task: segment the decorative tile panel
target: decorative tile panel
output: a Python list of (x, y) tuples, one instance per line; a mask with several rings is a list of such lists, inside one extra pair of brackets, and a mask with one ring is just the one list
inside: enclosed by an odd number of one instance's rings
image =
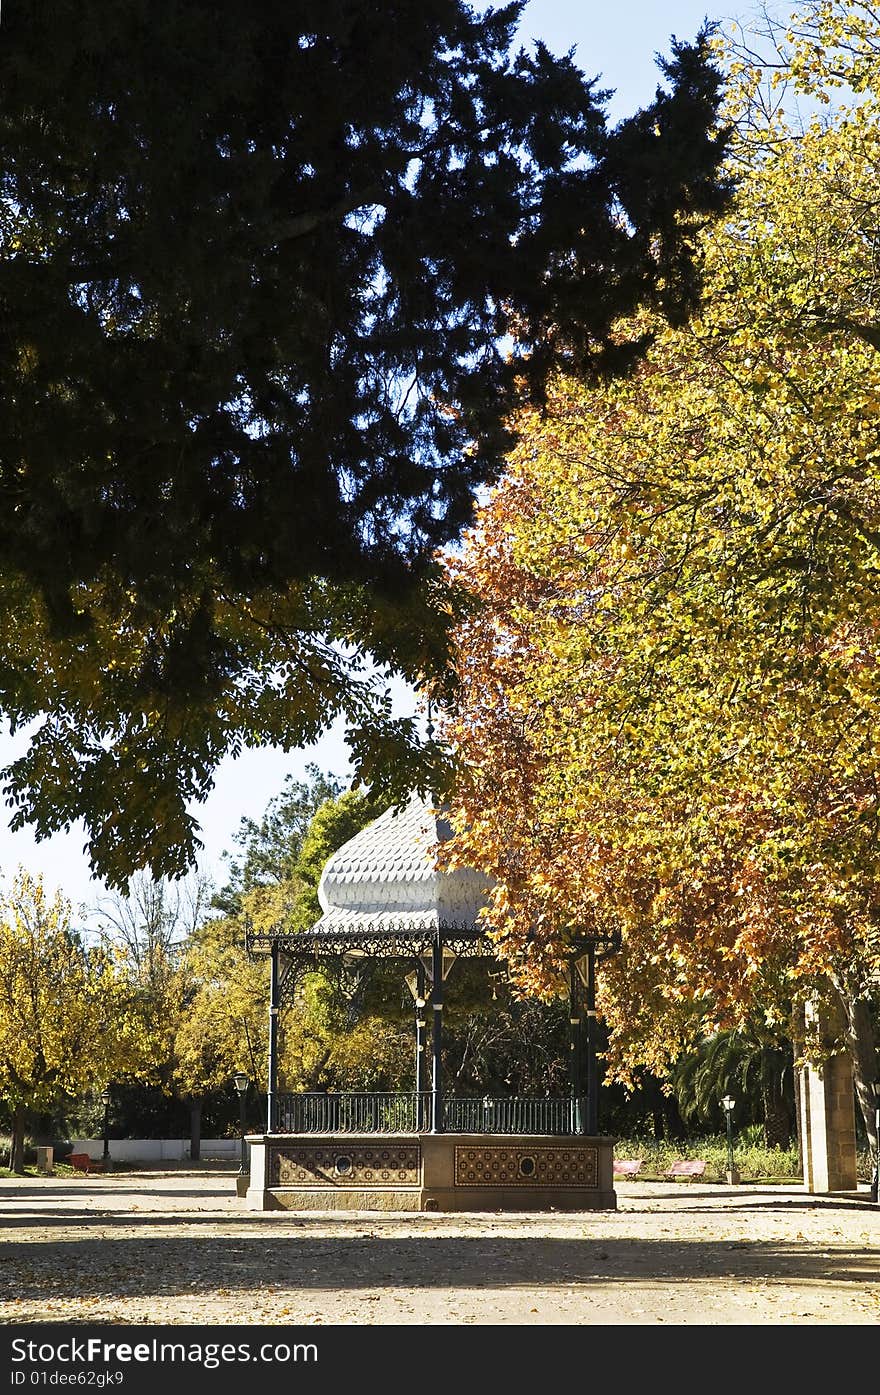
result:
[(595, 1147), (569, 1146), (530, 1147), (526, 1143), (522, 1146), (455, 1146), (455, 1186), (500, 1186), (548, 1187), (559, 1188), (573, 1186), (594, 1188), (598, 1186), (598, 1151)]
[(325, 1143), (271, 1149), (269, 1168), (270, 1186), (329, 1187), (413, 1187), (421, 1184), (421, 1151), (418, 1145), (376, 1141), (376, 1145), (359, 1144), (348, 1146), (343, 1139)]

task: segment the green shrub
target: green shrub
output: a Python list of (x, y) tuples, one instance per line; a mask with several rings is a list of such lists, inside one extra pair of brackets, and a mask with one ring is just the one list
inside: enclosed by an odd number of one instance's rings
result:
[[(721, 1134), (686, 1140), (658, 1141), (651, 1137), (618, 1138), (615, 1143), (614, 1156), (621, 1158), (643, 1158), (643, 1165), (638, 1177), (647, 1180), (664, 1180), (667, 1171), (675, 1159), (703, 1159), (706, 1163), (704, 1181), (725, 1182), (728, 1163), (727, 1136)], [(744, 1130), (734, 1141), (734, 1163), (743, 1181), (798, 1182), (802, 1180), (797, 1148), (786, 1149), (768, 1148), (760, 1139), (762, 1131), (758, 1125)]]
[[(728, 1155), (726, 1135), (721, 1134), (684, 1140), (660, 1141), (648, 1136), (617, 1137), (613, 1151), (616, 1158), (643, 1158), (643, 1165), (638, 1178), (646, 1180), (665, 1180), (665, 1175), (672, 1162), (678, 1159), (702, 1159), (707, 1163), (703, 1180), (715, 1182), (726, 1182)], [(734, 1165), (744, 1182), (799, 1183), (803, 1181), (797, 1146), (789, 1149), (769, 1148), (763, 1143), (763, 1128), (759, 1125), (744, 1126), (733, 1138)], [(857, 1174), (860, 1182), (871, 1181), (871, 1162), (867, 1146), (858, 1146), (857, 1151)]]

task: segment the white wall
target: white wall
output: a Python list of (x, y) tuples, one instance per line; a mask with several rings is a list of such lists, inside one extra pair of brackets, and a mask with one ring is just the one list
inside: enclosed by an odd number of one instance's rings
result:
[[(190, 1141), (181, 1139), (109, 1139), (109, 1155), (114, 1160), (147, 1162), (188, 1160), (190, 1155)], [(218, 1159), (231, 1160), (239, 1158), (241, 1148), (240, 1139), (201, 1139), (200, 1160)], [(73, 1152), (88, 1153), (91, 1158), (99, 1160), (103, 1157), (103, 1139), (87, 1139), (80, 1138), (71, 1140)]]

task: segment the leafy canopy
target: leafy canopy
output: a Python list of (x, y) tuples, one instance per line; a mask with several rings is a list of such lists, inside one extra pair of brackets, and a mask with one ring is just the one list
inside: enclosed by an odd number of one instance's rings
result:
[(346, 721), (359, 777), (374, 783), (414, 746), (413, 723), (397, 722), (364, 656), (413, 680), (444, 669), (449, 614), (432, 558), (470, 518), (474, 488), (496, 474), (510, 439), (506, 418), (519, 395), (539, 399), (549, 367), (621, 369), (643, 346), (641, 327), (629, 343), (609, 331), (621, 314), (647, 303), (679, 324), (695, 301), (694, 230), (725, 201), (716, 114), (720, 81), (705, 36), (673, 45), (655, 101), (613, 131), (605, 127), (602, 93), (566, 58), (511, 49), (521, 3), (478, 14), (460, 0), (320, 0), (64, 0), (14, 7), (4, 17), (0, 64), (0, 709), (14, 725), (38, 722), (28, 751), (6, 771), (14, 828), (30, 822), (41, 837), (84, 818), (93, 870), (119, 889), (137, 867), (177, 876), (194, 860), (198, 828), (186, 805), (205, 798), (221, 756), (252, 745), (306, 746), (337, 716)]
[[(876, 191), (880, 138), (880, 30), (874, 21), (872, 66), (856, 101), (800, 130), (777, 104), (758, 101), (763, 72), (740, 63), (731, 108), (740, 125), (731, 155), (741, 180), (731, 212), (701, 242), (705, 305), (686, 327), (663, 330), (633, 377), (597, 388), (569, 377), (553, 383), (546, 415), (530, 414), (506, 478), (487, 505), (456, 573), (479, 604), (457, 631), (461, 698), (449, 727), (460, 757), (460, 855), (497, 877), (490, 923), (526, 989), (547, 988), (573, 927), (618, 929), (625, 946), (601, 973), (613, 1068), (625, 1079), (642, 1063), (662, 1072), (694, 1035), (756, 1023), (772, 1034), (786, 1035), (793, 1006), (832, 987), (846, 1010), (857, 1076), (875, 1079), (877, 1045), (868, 1020), (880, 968), (878, 670), (880, 539), (880, 304), (876, 274)], [(796, 86), (804, 80), (801, 48), (777, 70)], [(869, 7), (839, 2), (836, 19), (863, 19)], [(833, 7), (806, 7), (807, 24)]]

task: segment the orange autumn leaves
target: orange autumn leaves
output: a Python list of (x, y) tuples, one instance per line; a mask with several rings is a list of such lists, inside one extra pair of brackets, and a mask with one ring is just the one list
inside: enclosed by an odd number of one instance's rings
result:
[[(600, 1001), (611, 1031), (611, 1067), (624, 1080), (641, 1063), (661, 1070), (695, 1035), (748, 1020), (785, 1034), (792, 1010), (809, 995), (833, 992), (846, 1004), (877, 992), (880, 778), (878, 635), (880, 627), (880, 354), (871, 339), (880, 314), (871, 214), (880, 158), (880, 61), (874, 61), (873, 87), (831, 120), (797, 130), (775, 109), (762, 126), (753, 73), (732, 82), (731, 111), (746, 114), (732, 155), (740, 178), (737, 206), (702, 242), (706, 302), (692, 324), (677, 332), (646, 319), (656, 342), (633, 378), (601, 387), (558, 380), (543, 414), (520, 421), (520, 444), (450, 572), (476, 604), (457, 630), (458, 701), (445, 726), (459, 763), (456, 857), (480, 864), (496, 881), (487, 922), (525, 992), (556, 992), (567, 938), (578, 929), (620, 930), (625, 949), (602, 968)], [(866, 7), (841, 3), (833, 7), (845, 20)], [(788, 80), (804, 81), (795, 52)]]

